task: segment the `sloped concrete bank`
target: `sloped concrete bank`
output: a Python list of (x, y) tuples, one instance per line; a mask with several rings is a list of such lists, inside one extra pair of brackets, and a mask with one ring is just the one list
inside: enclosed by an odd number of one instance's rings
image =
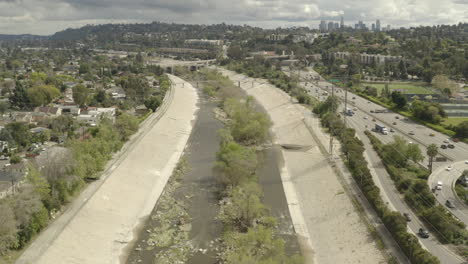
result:
[[(108, 174), (101, 185), (93, 192), (85, 192), (77, 198), (76, 213), (72, 214), (70, 220), (47, 235), (47, 229), (26, 251), (17, 263), (79, 263), (114, 264), (120, 262), (120, 257), (125, 247), (134, 237), (133, 231), (143, 219), (149, 215), (160, 195), (168, 179), (182, 154), (190, 134), (196, 116), (198, 97), (196, 89), (176, 76), (169, 76), (173, 84), (173, 98), (162, 116), (155, 113), (142, 126), (143, 131), (135, 141), (128, 148), (125, 153), (110, 166)], [(35, 246), (36, 242), (43, 244)], [(46, 238), (41, 240), (42, 235)]]
[(303, 146), (302, 150), (281, 149), (284, 160), (284, 166), (281, 172), (282, 181), (295, 231), (302, 239), (302, 249), (308, 263), (384, 263), (385, 259), (370, 236), (366, 226), (362, 222), (333, 169), (328, 162), (327, 158), (320, 151), (319, 146), (310, 133), (304, 122), (305, 108), (292, 102), (290, 96), (275, 87), (227, 70), (221, 70), (223, 74), (227, 76), (236, 83), (240, 84), (247, 94), (252, 96), (265, 108), (273, 122), (274, 142), (279, 145), (292, 145)]

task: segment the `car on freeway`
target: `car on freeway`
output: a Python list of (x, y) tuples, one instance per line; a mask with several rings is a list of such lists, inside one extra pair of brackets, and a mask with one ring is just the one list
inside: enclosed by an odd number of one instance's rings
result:
[(429, 136), (434, 137), (436, 135), (434, 133), (430, 133)]
[(411, 222), (411, 220), (412, 220), (410, 215), (407, 213), (403, 213), (403, 215), (405, 218), (407, 222)]
[(447, 199), (445, 205), (449, 208), (453, 208), (451, 209), (455, 208), (455, 206), (453, 202), (449, 200), (448, 201)]
[(409, 134), (410, 135), (415, 135), (414, 131), (410, 131)]
[(446, 144), (442, 144), (441, 147), (443, 149), (447, 149), (447, 145)]
[(446, 145), (449, 147), (447, 148), (454, 149), (455, 147), (455, 145), (451, 144)]
[(451, 171), (452, 170), (452, 166), (450, 164), (446, 169), (446, 171)]
[(423, 238), (429, 238), (429, 232), (423, 228), (420, 228), (418, 232), (418, 235)]

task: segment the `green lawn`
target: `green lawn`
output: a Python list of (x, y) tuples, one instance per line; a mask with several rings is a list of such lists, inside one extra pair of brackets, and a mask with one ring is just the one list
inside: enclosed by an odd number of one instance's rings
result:
[[(404, 93), (417, 94), (433, 94), (433, 92), (431, 91), (429, 86), (424, 83), (396, 83), (392, 84), (389, 84), (389, 85), (390, 90), (400, 90)], [(361, 88), (363, 88), (366, 86), (371, 86), (377, 88), (379, 92), (379, 94), (384, 87), (385, 87), (385, 83), (368, 83), (366, 82), (361, 84)]]
[(445, 125), (453, 125), (455, 126), (464, 121), (468, 121), (468, 117), (450, 117), (443, 121), (444, 126)]

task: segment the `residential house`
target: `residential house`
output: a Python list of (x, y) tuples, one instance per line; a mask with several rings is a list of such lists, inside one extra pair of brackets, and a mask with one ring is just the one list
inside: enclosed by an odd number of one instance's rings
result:
[(54, 117), (60, 116), (62, 113), (62, 109), (58, 107), (36, 107), (34, 110), (34, 112), (39, 113), (44, 113), (49, 116)]
[(125, 99), (126, 97), (126, 93), (122, 87), (114, 86), (106, 90), (106, 93), (110, 94), (112, 98), (117, 99)]

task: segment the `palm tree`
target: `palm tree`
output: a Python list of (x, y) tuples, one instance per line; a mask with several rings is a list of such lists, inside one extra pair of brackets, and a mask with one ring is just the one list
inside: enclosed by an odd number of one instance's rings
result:
[(438, 154), (438, 146), (435, 144), (430, 144), (427, 149), (427, 154), (429, 157), (429, 167), (431, 173), (432, 171), (432, 166), (434, 157)]

